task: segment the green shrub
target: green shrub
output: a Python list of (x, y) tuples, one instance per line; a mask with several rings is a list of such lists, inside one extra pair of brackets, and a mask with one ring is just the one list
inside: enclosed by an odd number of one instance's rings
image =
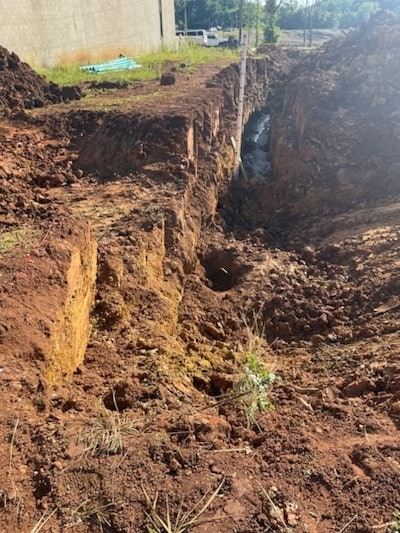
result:
[(274, 383), (280, 380), (279, 376), (270, 368), (264, 363), (259, 360), (258, 356), (254, 353), (250, 352), (246, 356), (241, 366), (241, 376), (234, 384), (233, 388), (238, 397), (246, 415), (248, 427), (258, 427), (256, 416), (266, 409), (275, 409), (269, 398), (269, 394)]

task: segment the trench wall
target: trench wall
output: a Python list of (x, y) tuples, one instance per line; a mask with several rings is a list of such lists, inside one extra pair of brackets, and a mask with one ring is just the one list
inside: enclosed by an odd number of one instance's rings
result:
[(65, 378), (69, 378), (83, 360), (90, 332), (90, 311), (94, 300), (97, 265), (97, 244), (92, 235), (88, 222), (80, 218), (56, 212), (55, 217), (40, 229), (41, 238), (22, 258), (17, 255), (10, 263), (9, 273), (1, 277), (0, 351), (2, 356), (1, 362), (10, 372), (15, 365), (34, 362), (47, 384), (56, 384)]
[(156, 50), (163, 44), (171, 44), (175, 42), (175, 21), (173, 0), (87, 0), (83, 2), (79, 0), (20, 0), (16, 2), (5, 0), (0, 3), (0, 41), (1, 45), (18, 54), (22, 60), (37, 68), (69, 61), (88, 62), (100, 58), (114, 58), (118, 53), (135, 54)]
[[(98, 116), (91, 132), (84, 134), (75, 165), (85, 173), (93, 173), (107, 180), (132, 173), (146, 172), (155, 173), (151, 169), (155, 164), (157, 180), (154, 184), (156, 197), (162, 196), (158, 188), (165, 181), (179, 180), (178, 192), (179, 204), (163, 206), (162, 198), (158, 198), (159, 214), (165, 236), (164, 245), (169, 256), (178, 254), (183, 272), (189, 272), (197, 262), (196, 251), (202, 230), (213, 220), (217, 210), (218, 199), (228, 187), (231, 180), (235, 154), (231, 139), (235, 137), (239, 91), (239, 67), (232, 64), (209, 81), (209, 95), (197, 109), (171, 115), (149, 116), (138, 113), (128, 114), (106, 113)], [(268, 93), (267, 59), (249, 59), (247, 63), (247, 85), (243, 114), (245, 123), (254, 111), (264, 107)], [(163, 176), (159, 169), (160, 163), (164, 168)]]
[[(116, 203), (125, 204), (122, 235), (118, 244), (114, 235), (104, 235), (99, 243), (99, 265), (97, 301), (94, 311), (98, 324), (122, 343), (128, 332), (142, 347), (147, 345), (160, 351), (156, 361), (161, 373), (180, 372), (178, 361), (184, 356), (186, 347), (180, 336), (180, 305), (185, 294), (187, 281), (202, 271), (202, 235), (216, 223), (218, 200), (230, 186), (234, 161), (234, 151), (231, 140), (236, 131), (236, 119), (239, 94), (239, 68), (232, 64), (201, 88), (201, 101), (195, 110), (192, 105), (183, 110), (158, 109), (154, 114), (104, 112), (96, 114), (82, 126), (86, 131), (76, 131), (77, 157), (74, 164), (84, 174), (93, 174), (107, 185), (108, 193)], [(247, 87), (244, 109), (245, 121), (254, 110), (264, 108), (269, 88), (267, 74), (266, 61), (249, 59), (247, 67)], [(71, 114), (71, 124), (78, 123)], [(121, 180), (126, 186), (120, 191)], [(120, 203), (116, 194), (122, 195)]]

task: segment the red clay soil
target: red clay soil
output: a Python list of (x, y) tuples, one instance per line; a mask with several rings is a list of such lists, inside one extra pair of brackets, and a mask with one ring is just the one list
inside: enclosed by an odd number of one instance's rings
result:
[[(368, 204), (351, 206), (308, 216), (282, 212), (283, 184), (269, 189), (279, 201), (275, 210), (260, 216), (260, 202), (255, 203), (252, 219), (249, 201), (268, 197), (268, 185), (257, 179), (235, 184), (231, 180), (235, 107), (237, 99), (238, 67), (205, 66), (194, 74), (175, 69), (176, 84), (162, 87), (157, 81), (118, 89), (86, 89), (87, 96), (73, 103), (7, 111), (0, 123), (0, 402), (0, 531), (152, 532), (245, 533), (269, 532), (350, 533), (396, 532), (399, 528), (400, 492), (400, 323), (399, 230), (400, 200), (391, 190)], [(249, 63), (246, 114), (261, 106), (269, 91), (278, 98), (294, 59), (269, 49), (265, 58)], [(86, 340), (87, 327), (72, 303), (91, 291), (90, 258), (97, 244), (97, 274), (90, 316), (91, 333), (82, 359), (69, 342), (77, 333)], [(276, 377), (266, 391), (262, 389), (262, 367), (244, 365), (250, 352)], [(67, 308), (69, 315), (70, 337), (57, 336), (58, 312)], [(255, 410), (251, 412), (251, 395), (239, 385), (258, 377)], [(70, 278), (84, 282), (71, 294)], [(174, 524), (163, 528), (158, 519), (169, 520)], [(48, 350), (56, 335), (58, 350)]]

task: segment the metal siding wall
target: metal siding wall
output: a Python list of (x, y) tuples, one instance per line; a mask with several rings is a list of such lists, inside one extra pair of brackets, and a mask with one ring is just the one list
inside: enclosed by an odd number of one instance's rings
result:
[[(8, 0), (2, 0), (0, 6), (0, 45), (16, 53), (25, 61), (35, 66), (46, 66), (65, 61), (87, 61), (99, 58), (115, 57), (116, 53), (135, 54), (156, 50), (162, 43), (160, 31), (159, 0), (18, 0), (18, 5)], [(164, 42), (172, 45), (175, 41), (174, 0), (162, 0)]]

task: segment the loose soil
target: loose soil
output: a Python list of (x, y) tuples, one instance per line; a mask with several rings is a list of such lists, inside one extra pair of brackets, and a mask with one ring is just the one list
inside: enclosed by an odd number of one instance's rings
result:
[[(330, 43), (303, 59), (295, 52), (264, 47), (262, 56), (249, 60), (245, 117), (267, 105), (271, 114), (273, 176), (231, 180), (239, 66), (216, 63), (189, 73), (184, 65), (166, 67), (176, 82), (167, 86), (155, 81), (111, 89), (100, 85), (67, 91), (54, 87), (59, 103), (49, 104), (49, 85), (14, 56), (1, 48), (0, 195), (0, 399), (0, 531), (99, 531), (136, 533), (155, 530), (150, 517), (179, 522), (183, 513), (201, 514), (189, 529), (195, 533), (322, 532), (372, 533), (397, 531), (394, 515), (400, 508), (400, 278), (399, 273), (400, 229), (399, 158), (397, 129), (400, 123), (398, 73), (400, 25), (380, 15), (366, 27)], [(237, 393), (249, 352), (277, 377), (266, 395), (274, 408), (261, 410), (249, 419), (248, 396)], [(380, 128), (368, 145), (361, 136), (366, 126), (372, 130), (371, 108)], [(382, 69), (376, 84), (366, 83), (379, 58), (394, 68)], [(346, 151), (335, 144), (346, 133)], [(90, 336), (84, 316), (90, 305)], [(366, 48), (372, 34), (380, 46)], [(321, 116), (331, 112), (325, 131)], [(292, 97), (303, 82), (302, 97)], [(313, 73), (311, 89), (303, 83)]]

